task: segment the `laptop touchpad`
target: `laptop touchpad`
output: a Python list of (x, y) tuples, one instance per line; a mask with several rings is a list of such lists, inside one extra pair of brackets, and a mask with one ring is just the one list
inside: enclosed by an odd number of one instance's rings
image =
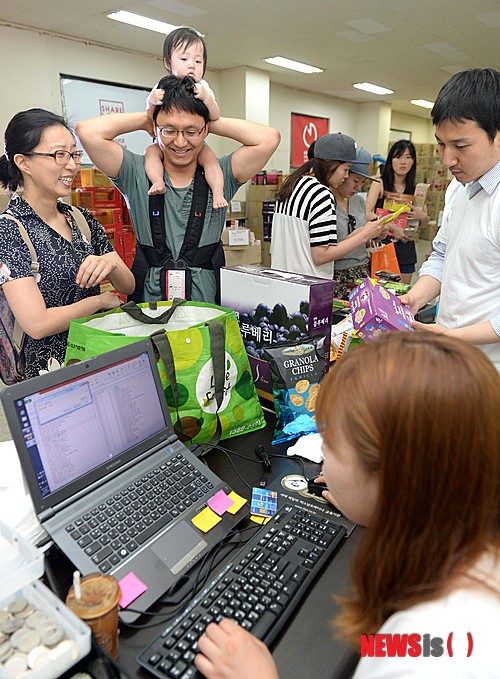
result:
[(207, 546), (207, 542), (200, 537), (184, 520), (157, 539), (150, 547), (154, 554), (159, 557), (162, 562), (166, 564), (173, 574), (175, 575), (185, 570), (189, 563), (203, 551)]

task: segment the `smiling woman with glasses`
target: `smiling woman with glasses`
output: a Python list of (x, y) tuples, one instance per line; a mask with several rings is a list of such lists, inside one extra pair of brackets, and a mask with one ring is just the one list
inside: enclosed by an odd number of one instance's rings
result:
[(33, 151), (24, 153), (25, 156), (40, 156), (51, 157), (55, 160), (57, 164), (61, 165), (65, 165), (69, 163), (70, 159), (72, 159), (74, 163), (78, 165), (81, 164), (83, 154), (82, 150), (73, 151), (73, 152), (62, 150), (57, 150), (51, 153), (47, 152), (39, 152)]
[[(63, 364), (69, 321), (120, 305), (120, 297), (110, 292), (101, 293), (99, 285), (106, 277), (119, 293), (132, 293), (135, 284), (133, 276), (111, 246), (101, 225), (87, 210), (81, 209), (88, 229), (80, 228), (75, 218), (76, 208), (72, 208), (59, 199), (70, 196), (73, 181), (82, 160), (83, 151), (76, 149), (75, 139), (63, 118), (42, 109), (31, 109), (17, 114), (7, 126), (4, 143), (5, 153), (0, 159), (0, 184), (12, 195), (6, 213), (0, 216), (0, 296), (5, 296), (13, 316), (25, 335), (21, 352), (26, 366), (24, 377), (29, 378)], [(36, 252), (39, 270), (36, 275), (32, 273), (30, 252), (20, 233), (19, 224), (23, 226)]]

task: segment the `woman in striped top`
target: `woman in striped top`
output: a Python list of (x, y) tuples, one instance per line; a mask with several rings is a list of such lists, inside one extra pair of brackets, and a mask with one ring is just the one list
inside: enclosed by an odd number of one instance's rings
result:
[(277, 195), (276, 208), (273, 219), (271, 250), (271, 263), (273, 268), (325, 278), (333, 279), (334, 261), (343, 257), (360, 245), (383, 235), (386, 229), (378, 220), (370, 222), (352, 232), (342, 242), (338, 242), (335, 200), (331, 190), (340, 186), (347, 177), (352, 163), (356, 162), (356, 148), (354, 139), (341, 133), (323, 135), (309, 147), (307, 161), (287, 178)]

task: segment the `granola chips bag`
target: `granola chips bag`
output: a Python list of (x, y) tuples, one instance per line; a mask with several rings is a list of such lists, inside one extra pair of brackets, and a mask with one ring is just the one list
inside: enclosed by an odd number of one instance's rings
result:
[(324, 335), (320, 335), (264, 348), (264, 357), (269, 363), (273, 386), (273, 394), (277, 421), (273, 438), (273, 444), (283, 443), (303, 435), (316, 432), (315, 411), (320, 382), (328, 368), (326, 345), (327, 340)]

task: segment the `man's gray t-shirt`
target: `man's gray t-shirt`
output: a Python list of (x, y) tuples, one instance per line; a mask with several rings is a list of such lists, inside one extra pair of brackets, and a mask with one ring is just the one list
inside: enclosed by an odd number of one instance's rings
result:
[[(117, 188), (125, 195), (131, 216), (137, 241), (145, 245), (153, 246), (149, 216), (149, 198), (148, 194), (149, 184), (144, 168), (144, 156), (137, 155), (124, 148), (122, 163), (118, 177), (111, 179)], [(194, 179), (188, 187), (174, 189), (166, 172), (164, 178), (166, 189), (164, 200), (166, 240), (175, 260), (183, 242), (191, 207)], [(209, 190), (207, 205), (199, 247), (218, 242), (225, 224), (227, 208), (213, 209), (212, 204), (213, 199), (211, 190)], [(192, 300), (214, 303), (216, 294), (216, 284), (213, 270), (192, 267)], [(231, 165), (231, 154), (218, 159), (224, 175), (224, 196), (229, 202), (241, 185), (234, 177)], [(145, 301), (160, 300), (160, 268), (150, 268), (146, 277), (143, 296)]]

